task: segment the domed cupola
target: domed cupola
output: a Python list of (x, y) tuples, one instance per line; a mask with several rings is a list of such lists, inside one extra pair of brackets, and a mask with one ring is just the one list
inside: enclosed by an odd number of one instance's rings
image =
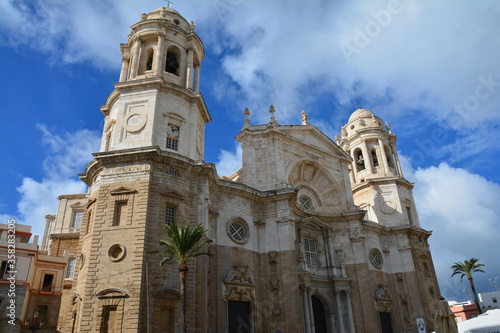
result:
[(342, 135), (340, 145), (345, 151), (349, 153), (353, 160), (351, 168), (351, 180), (353, 184), (359, 184), (370, 178), (393, 177), (402, 177), (402, 172), (400, 167), (396, 149), (396, 135), (391, 133), (389, 125), (383, 121), (372, 112), (361, 108), (352, 113), (347, 124), (342, 127)]
[(131, 33), (126, 44), (121, 44), (122, 60), (122, 68), (120, 76), (120, 82), (160, 76), (166, 81), (195, 91), (199, 91), (199, 73), (200, 65), (204, 57), (204, 47), (198, 36), (194, 33), (195, 27), (193, 22), (189, 23), (176, 11), (170, 8), (163, 7), (146, 14), (142, 14), (139, 22), (131, 26)]

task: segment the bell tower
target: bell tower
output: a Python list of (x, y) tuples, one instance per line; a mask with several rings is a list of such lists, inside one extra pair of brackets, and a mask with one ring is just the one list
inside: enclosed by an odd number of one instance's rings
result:
[(142, 147), (157, 146), (162, 150), (177, 153), (194, 160), (202, 160), (204, 155), (204, 136), (205, 126), (211, 119), (203, 98), (199, 91), (200, 71), (201, 63), (204, 57), (204, 47), (199, 37), (194, 33), (195, 27), (193, 22), (189, 23), (176, 11), (170, 8), (162, 7), (148, 14), (142, 14), (139, 22), (133, 25), (127, 43), (121, 45), (122, 65), (119, 82), (115, 84), (115, 88), (101, 110), (106, 117), (100, 151), (104, 152)]
[(350, 117), (348, 122), (342, 129), (342, 136), (340, 145), (352, 158), (350, 177), (355, 204), (368, 212), (364, 219), (373, 221), (389, 227), (407, 225), (420, 226), (416, 212), (412, 192), (413, 185), (404, 178), (396, 148), (396, 135), (391, 132), (390, 126), (370, 111), (365, 109), (357, 109)]

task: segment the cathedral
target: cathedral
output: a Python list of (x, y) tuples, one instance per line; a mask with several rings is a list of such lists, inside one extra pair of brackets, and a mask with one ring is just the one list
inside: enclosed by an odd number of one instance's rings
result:
[(440, 294), (427, 239), (432, 233), (421, 228), (412, 192), (413, 184), (404, 178), (396, 147), (396, 137), (387, 123), (367, 109), (356, 109), (342, 128), (340, 137), (330, 138), (308, 121), (307, 113), (303, 112), (301, 124), (283, 125), (276, 120), (274, 106), (270, 107), (268, 124), (252, 124), (249, 111), (245, 109), (243, 129), (236, 136), (242, 147), (242, 168), (228, 178), (219, 176), (214, 164), (204, 161), (205, 126), (212, 119), (199, 88), (201, 64), (204, 58), (204, 47), (193, 26), (174, 9), (163, 7), (142, 16), (132, 27), (127, 43), (121, 44), (122, 64), (119, 81), (101, 109), (105, 119), (100, 149), (79, 176), (88, 186), (88, 193), (60, 195), (57, 215), (48, 215), (42, 247), (55, 256), (66, 250), (70, 254), (64, 285), (57, 329), (62, 332), (182, 332), (179, 273), (176, 264), (158, 266), (161, 258), (147, 253), (160, 249), (157, 242), (167, 238), (163, 226), (176, 221), (180, 226), (202, 224), (213, 242), (207, 249), (212, 256), (201, 256), (190, 261), (186, 292), (188, 332), (219, 333), (375, 333), (429, 332), (434, 329), (433, 316)]

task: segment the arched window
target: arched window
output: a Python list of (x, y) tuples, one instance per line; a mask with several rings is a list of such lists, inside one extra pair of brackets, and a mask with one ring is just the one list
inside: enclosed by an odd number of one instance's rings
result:
[(394, 164), (393, 155), (389, 147), (387, 146), (385, 146), (385, 150), (387, 158), (388, 166), (392, 168), (394, 168)]
[(365, 169), (365, 161), (361, 149), (357, 149), (354, 154), (356, 167), (356, 171), (359, 172)]
[(151, 47), (147, 49), (145, 53), (145, 56), (141, 61), (139, 72), (138, 74), (143, 74), (147, 71), (153, 70), (152, 69), (153, 65), (154, 53), (154, 49)]
[(165, 66), (165, 71), (172, 74), (179, 76), (180, 58), (180, 52), (175, 48), (170, 48), (167, 52), (167, 54)]
[(149, 49), (148, 51), (147, 58), (146, 67), (146, 71), (152, 70), (153, 63), (154, 53), (153, 49)]
[(378, 167), (379, 165), (378, 159), (375, 147), (374, 146), (371, 150), (371, 155), (374, 167)]

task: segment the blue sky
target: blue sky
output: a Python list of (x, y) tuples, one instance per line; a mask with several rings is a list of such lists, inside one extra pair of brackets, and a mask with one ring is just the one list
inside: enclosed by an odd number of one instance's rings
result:
[[(500, 136), (500, 33), (500, 1), (308, 1), (182, 0), (172, 4), (188, 21), (194, 20), (198, 34), (204, 42), (206, 54), (201, 73), (201, 89), (214, 121), (207, 125), (205, 160), (216, 163), (219, 175), (229, 175), (240, 167), (241, 153), (234, 139), (243, 125), (243, 109), (249, 107), (253, 124), (268, 122), (270, 104), (274, 104), (279, 124), (300, 124), (302, 108), (309, 114), (309, 121), (333, 138), (355, 109), (353, 95), (361, 107), (369, 109), (389, 123), (398, 137), (398, 150), (404, 165), (405, 177), (416, 183), (414, 194), (422, 227), (434, 231), (430, 241), (442, 293), (449, 299), (464, 300), (460, 279), (450, 277), (452, 263), (475, 257), (485, 264), (486, 274), (477, 274), (478, 292), (492, 291), (492, 281), (500, 275), (498, 256), (500, 252), (500, 174), (497, 170)], [(163, 1), (91, 0), (1, 1), (0, 5), (0, 57), (2, 65), (0, 96), (4, 117), (0, 131), (2, 147), (0, 213), (2, 220), (12, 217), (32, 226), (35, 233), (42, 235), (45, 215), (57, 213), (57, 195), (87, 191), (78, 177), (98, 147), (104, 118), (99, 110), (118, 79), (121, 62), (119, 44), (126, 42), (130, 27), (141, 15), (167, 4)]]

